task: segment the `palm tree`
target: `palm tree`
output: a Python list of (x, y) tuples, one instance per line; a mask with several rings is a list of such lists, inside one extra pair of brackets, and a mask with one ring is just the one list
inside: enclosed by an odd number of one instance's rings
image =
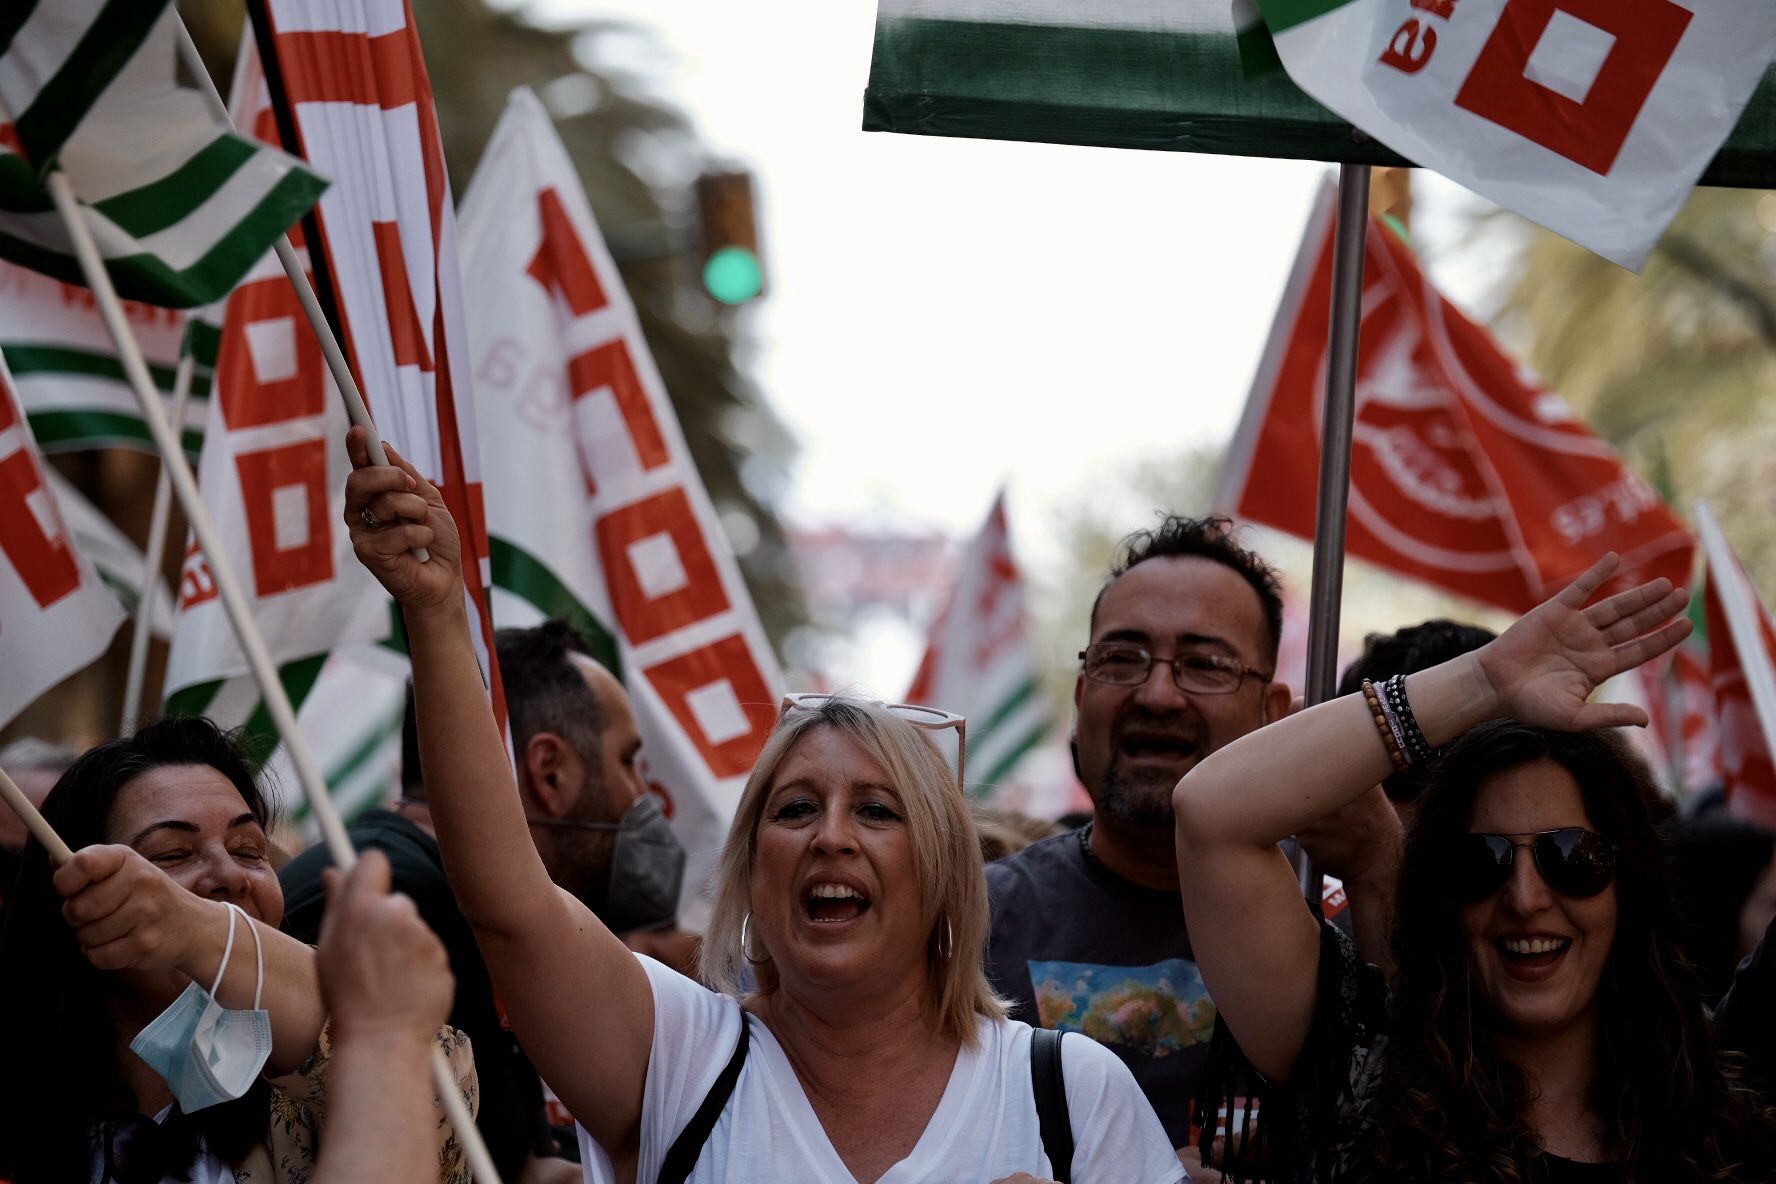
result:
[(1776, 379), (1776, 192), (1699, 188), (1685, 206), (1638, 277), (1547, 231), (1531, 233), (1496, 320), (1503, 334), (1519, 343), (1547, 381), (1679, 507), (1706, 498), (1719, 512), (1724, 530), (1766, 594), (1776, 587), (1776, 540), (1767, 529), (1776, 489)]

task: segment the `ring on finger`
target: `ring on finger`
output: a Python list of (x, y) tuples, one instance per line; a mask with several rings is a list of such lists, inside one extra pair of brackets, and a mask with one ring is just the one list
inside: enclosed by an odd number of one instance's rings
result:
[(365, 506), (361, 511), (361, 519), (366, 527), (373, 529), (381, 529), (385, 524), (377, 517), (369, 506)]

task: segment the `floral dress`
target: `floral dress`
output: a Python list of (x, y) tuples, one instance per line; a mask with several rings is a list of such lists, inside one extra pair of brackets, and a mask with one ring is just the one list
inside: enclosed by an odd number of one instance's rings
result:
[[(330, 1030), (323, 1029), (312, 1057), (294, 1073), (271, 1079), (271, 1113), (267, 1141), (234, 1167), (235, 1184), (311, 1184), (324, 1130), (327, 1107), (327, 1079), (331, 1053)], [(452, 1027), (441, 1028), (437, 1036), (471, 1116), (478, 1111), (478, 1084), (469, 1038)], [(441, 1101), (434, 1099), (439, 1184), (471, 1184), (471, 1171)]]

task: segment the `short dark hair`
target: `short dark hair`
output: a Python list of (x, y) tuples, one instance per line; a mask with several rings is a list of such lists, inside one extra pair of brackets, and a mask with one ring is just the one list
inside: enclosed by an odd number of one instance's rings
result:
[[(88, 962), (62, 913), (47, 852), (32, 838), (23, 853), (17, 885), (0, 920), (0, 1013), (7, 1028), (0, 1040), (19, 1065), (34, 1065), (36, 1072), (0, 1074), (0, 1174), (22, 1182), (84, 1178), (90, 1167), (94, 1129), (136, 1106), (119, 1072), (108, 998), (114, 979)], [(255, 782), (256, 761), (241, 732), (227, 733), (205, 718), (171, 717), (86, 751), (65, 772), (42, 804), (43, 817), (74, 850), (105, 841), (109, 814), (121, 788), (137, 776), (163, 766), (197, 765), (216, 769), (232, 783), (255, 820), (269, 831), (274, 821), (273, 807)], [(201, 1143), (227, 1162), (235, 1162), (265, 1138), (270, 1094), (258, 1080), (245, 1096), (180, 1119), (174, 1139), (182, 1162), (172, 1174), (187, 1170)]]
[[(553, 617), (534, 627), (498, 629), (495, 634), (496, 655), (503, 685), (513, 751), (521, 754), (531, 738), (542, 731), (562, 736), (589, 764), (589, 775), (596, 778), (600, 765), (596, 759), (607, 720), (582, 676), (569, 657), (575, 654), (598, 660), (589, 642), (570, 622)], [(403, 796), (416, 802), (425, 800), (413, 689), (409, 680), (403, 725), (401, 785)]]
[(1283, 599), (1280, 580), (1274, 568), (1254, 551), (1242, 546), (1237, 536), (1241, 528), (1233, 520), (1218, 515), (1196, 518), (1168, 513), (1154, 529), (1135, 531), (1122, 540), (1108, 576), (1095, 598), (1090, 618), (1093, 629), (1099, 606), (1112, 585), (1136, 565), (1156, 558), (1200, 557), (1225, 565), (1243, 578), (1258, 597), (1269, 635), (1265, 653), (1272, 664), (1276, 661), (1283, 622)]
[[(1391, 634), (1374, 633), (1366, 636), (1363, 653), (1343, 671), (1336, 693), (1341, 696), (1359, 692), (1365, 679), (1378, 684), (1393, 675), (1416, 673), (1477, 649), (1496, 638), (1492, 630), (1476, 625), (1438, 618), (1399, 629)], [(1384, 793), (1394, 802), (1414, 802), (1422, 793), (1428, 773), (1428, 765), (1420, 763), (1389, 776), (1383, 783)]]

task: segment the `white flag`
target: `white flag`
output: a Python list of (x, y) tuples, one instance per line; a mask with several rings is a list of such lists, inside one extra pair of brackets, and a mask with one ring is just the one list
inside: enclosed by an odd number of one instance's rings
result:
[(1624, 266), (1638, 270), (1740, 117), (1776, 51), (1776, 17), (1767, 0), (1332, 0), (1258, 0), (1285, 68), (1301, 89), (1396, 152)]
[(969, 793), (990, 798), (1025, 755), (1049, 733), (1054, 719), (1042, 688), (1041, 665), (1029, 624), (1027, 588), (1010, 547), (1003, 491), (965, 553), (950, 598), (931, 629), (926, 653), (906, 697), (909, 701), (964, 715), (967, 719), (967, 765)]
[[(348, 418), (288, 278), (274, 255), (266, 254), (227, 300), (217, 371), (218, 396), (212, 399), (199, 475), (203, 499), (256, 622), (298, 709), (327, 653), (346, 644), (380, 641), (390, 630), (387, 597), (354, 556), (343, 518), (344, 484), (351, 467), (343, 445)], [(188, 547), (180, 589), (178, 622), (166, 680), (170, 712), (207, 715), (236, 724), (251, 716), (259, 701), (244, 654), (225, 613), (206, 558), (193, 542)], [(249, 31), (239, 56), (230, 104), (238, 128), (252, 130), (269, 112), (269, 97)], [(248, 705), (245, 715), (227, 710), (236, 701)], [(245, 685), (224, 692), (230, 678)]]
[(564, 616), (593, 637), (634, 703), (649, 783), (664, 797), (677, 833), (691, 855), (680, 922), (699, 929), (706, 914), (702, 891), (719, 855), (740, 787), (776, 717), (780, 676), (756, 612), (695, 467), (625, 290), (565, 151), (536, 97), (523, 88), (512, 95), (462, 204), (462, 251), (470, 340), (485, 462), (499, 477), (486, 492), (497, 622), (524, 626), (547, 616)]
[[(4, 350), (38, 447), (45, 453), (121, 446), (151, 453), (155, 449), (91, 290), (0, 260), (0, 350)], [(187, 312), (124, 300), (122, 306), (153, 379), (163, 396), (170, 396), (188, 321)], [(210, 344), (207, 358), (200, 353), (182, 428), (187, 456), (195, 462), (207, 411), (211, 364), (215, 361), (213, 339), (201, 333), (199, 344)], [(164, 400), (171, 415), (171, 397)]]
[(46, 690), (102, 655), (123, 618), (122, 609), (78, 551), (54, 496), (5, 363), (0, 356), (0, 673), (0, 725), (4, 725)]

